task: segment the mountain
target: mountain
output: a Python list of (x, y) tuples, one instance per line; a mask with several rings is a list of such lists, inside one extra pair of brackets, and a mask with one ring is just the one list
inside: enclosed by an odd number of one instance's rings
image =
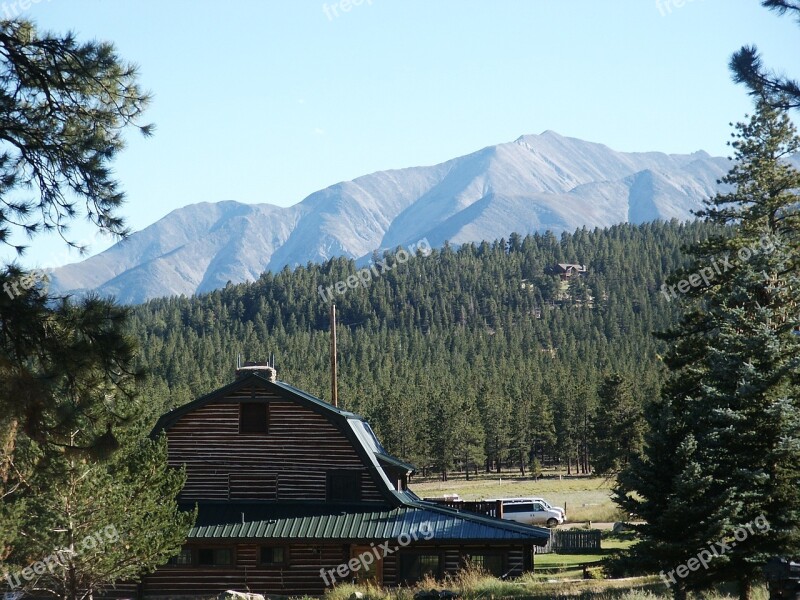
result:
[(92, 290), (116, 297), (123, 303), (139, 303), (155, 297), (203, 292), (257, 278), (262, 272), (344, 256), (365, 260), (376, 250), (390, 249), (425, 239), (434, 246), (495, 239), (518, 233), (571, 231), (582, 226), (604, 227), (623, 222), (641, 223), (658, 219), (690, 219), (703, 200), (717, 192), (717, 180), (729, 170), (729, 160), (700, 151), (687, 155), (617, 152), (603, 145), (547, 132), (529, 135), (432, 166), (383, 171), (336, 184), (314, 193), (290, 208), (230, 201), (194, 204), (179, 209), (100, 254), (78, 263), (58, 268), (50, 276), (53, 291), (80, 293)]

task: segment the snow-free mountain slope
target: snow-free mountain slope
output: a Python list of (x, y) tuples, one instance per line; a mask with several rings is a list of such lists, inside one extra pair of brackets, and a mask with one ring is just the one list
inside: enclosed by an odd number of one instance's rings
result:
[(196, 204), (181, 208), (104, 252), (82, 262), (56, 269), (51, 280), (57, 291), (82, 293), (91, 290), (116, 296), (122, 302), (137, 303), (153, 297), (201, 292), (257, 278), (261, 272), (344, 256), (365, 260), (376, 250), (389, 249), (427, 239), (431, 244), (476, 242), (549, 229), (557, 233), (582, 227), (603, 227), (626, 221), (637, 223), (658, 219), (690, 219), (703, 200), (717, 192), (717, 181), (731, 167), (727, 159), (712, 157), (702, 151), (687, 155), (672, 155), (656, 152), (628, 153), (614, 151), (606, 146), (548, 132), (537, 135), (525, 135), (512, 142), (491, 146), (437, 165), (378, 172), (322, 189), (287, 209), (268, 204), (245, 204), (231, 201)]

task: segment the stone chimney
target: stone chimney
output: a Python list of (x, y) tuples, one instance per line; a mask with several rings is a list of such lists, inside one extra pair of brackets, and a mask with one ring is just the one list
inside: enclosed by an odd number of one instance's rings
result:
[(236, 380), (240, 379), (252, 373), (257, 374), (271, 382), (275, 382), (277, 378), (277, 374), (276, 369), (267, 362), (257, 362), (247, 361), (236, 369)]

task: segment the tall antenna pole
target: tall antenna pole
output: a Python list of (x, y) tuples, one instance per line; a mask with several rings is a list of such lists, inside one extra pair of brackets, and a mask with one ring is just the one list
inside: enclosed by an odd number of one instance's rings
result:
[(330, 344), (331, 366), (331, 403), (334, 407), (338, 407), (338, 390), (337, 367), (337, 353), (336, 330), (336, 313), (335, 304), (331, 304), (330, 313), (330, 325), (331, 337)]

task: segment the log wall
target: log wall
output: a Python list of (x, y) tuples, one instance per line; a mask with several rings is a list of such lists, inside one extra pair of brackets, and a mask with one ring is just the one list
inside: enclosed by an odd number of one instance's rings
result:
[[(284, 399), (261, 388), (244, 388), (223, 401), (210, 403), (183, 416), (168, 429), (169, 463), (174, 466), (186, 465), (187, 482), (180, 496), (180, 501), (220, 500), (326, 500), (326, 471), (338, 469), (353, 469), (361, 471), (362, 501), (380, 501), (383, 497), (370, 472), (345, 435), (325, 417), (308, 408)], [(264, 434), (239, 434), (239, 402), (266, 402), (268, 406), (268, 432)]]
[[(338, 565), (348, 562), (351, 556), (351, 546), (347, 544), (328, 543), (323, 545), (311, 544), (293, 544), (288, 546), (288, 560), (285, 566), (259, 566), (260, 545), (252, 544), (234, 544), (234, 564), (227, 567), (200, 567), (196, 566), (162, 567), (156, 573), (146, 576), (141, 587), (141, 593), (146, 597), (175, 596), (200, 596), (209, 597), (229, 589), (271, 595), (299, 596), (304, 595), (321, 595), (326, 590), (326, 584), (320, 576), (320, 569), (335, 569)], [(425, 552), (439, 553), (444, 559), (443, 574), (454, 575), (464, 565), (464, 555), (490, 549), (485, 546), (436, 546), (425, 545)], [(511, 571), (510, 576), (515, 577), (523, 573), (523, 546), (498, 547), (493, 545), (491, 550), (504, 553), (504, 562)], [(383, 558), (383, 581), (385, 586), (397, 586), (399, 577), (399, 552)], [(424, 549), (413, 544), (404, 550), (413, 552)], [(342, 583), (342, 579), (337, 578), (336, 583)]]

